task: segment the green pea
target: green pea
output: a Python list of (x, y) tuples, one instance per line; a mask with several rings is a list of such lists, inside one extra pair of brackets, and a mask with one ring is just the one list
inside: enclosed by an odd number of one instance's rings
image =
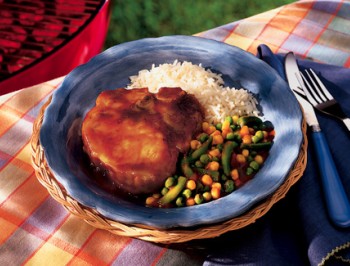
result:
[(208, 164), (211, 160), (210, 156), (207, 154), (202, 154), (199, 159), (201, 163), (205, 164), (204, 165)]
[(198, 159), (195, 163), (195, 167), (200, 168), (204, 167), (203, 163), (199, 160)]
[(225, 121), (229, 121), (230, 125), (234, 124), (233, 123), (233, 121), (232, 116), (227, 116), (226, 118), (225, 116)]
[(198, 135), (197, 140), (198, 140), (202, 143), (204, 143), (209, 137), (209, 135), (205, 133), (202, 133)]
[(234, 181), (230, 179), (231, 180), (226, 180), (224, 184), (224, 191), (227, 193), (231, 193), (234, 189), (235, 188), (234, 185)]
[(260, 167), (258, 163), (255, 161), (251, 161), (249, 165), (253, 170), (258, 171)]
[(235, 139), (235, 135), (237, 135), (233, 132), (230, 132), (226, 135), (226, 139), (229, 140), (234, 140)]
[(224, 181), (226, 181), (228, 179), (226, 175), (224, 174), (221, 175), (221, 180)]
[(194, 198), (195, 203), (199, 205), (200, 204), (202, 203), (204, 199), (202, 195), (203, 194), (196, 194)]
[(215, 127), (216, 127), (217, 130), (222, 130), (222, 123), (217, 123)]
[(190, 189), (185, 189), (182, 193), (182, 194), (186, 199), (190, 198), (192, 193)]
[(168, 193), (169, 189), (170, 188), (164, 187), (163, 188), (161, 191), (161, 194), (164, 195), (167, 193)]
[(177, 198), (175, 204), (179, 207), (183, 207), (185, 204), (185, 202), (184, 198), (180, 196), (180, 197)]
[(246, 173), (249, 177), (249, 175), (253, 174), (254, 171), (253, 168), (249, 167), (246, 169)]
[(169, 188), (175, 185), (176, 183), (176, 179), (173, 177), (168, 177), (165, 182), (165, 187), (168, 188)]

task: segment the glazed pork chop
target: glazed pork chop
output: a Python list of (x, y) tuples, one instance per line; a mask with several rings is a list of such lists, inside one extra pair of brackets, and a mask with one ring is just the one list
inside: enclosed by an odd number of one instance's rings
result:
[(161, 187), (167, 177), (175, 173), (179, 154), (187, 152), (189, 148), (191, 137), (200, 130), (204, 115), (203, 109), (195, 97), (180, 88), (169, 88), (163, 87), (155, 94), (149, 92), (147, 88), (143, 88), (127, 90), (123, 88), (105, 91), (98, 96), (95, 107), (88, 112), (83, 122), (82, 129), (82, 137), (85, 151), (95, 166), (106, 170), (107, 176), (123, 190), (132, 194), (152, 193)]

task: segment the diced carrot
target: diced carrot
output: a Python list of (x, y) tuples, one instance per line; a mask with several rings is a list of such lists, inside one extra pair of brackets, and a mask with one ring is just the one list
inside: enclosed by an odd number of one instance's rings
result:
[(191, 206), (195, 205), (195, 201), (194, 198), (191, 197), (186, 200), (186, 204), (187, 206)]
[(244, 164), (246, 162), (246, 158), (241, 154), (237, 154), (236, 157), (237, 162), (241, 163), (239, 164)]
[(232, 179), (235, 180), (237, 180), (239, 177), (239, 173), (237, 169), (232, 169), (234, 170), (231, 170), (230, 174)]
[(210, 175), (206, 174), (204, 174), (201, 179), (201, 180), (203, 184), (203, 185), (210, 186), (212, 185), (213, 181)]
[(220, 166), (219, 162), (213, 161), (212, 161), (208, 163), (206, 167), (206, 169), (213, 171), (218, 171)]
[(197, 189), (196, 188), (196, 182), (194, 180), (190, 179), (189, 179), (186, 184), (186, 187), (191, 190)]
[(210, 150), (208, 153), (211, 157), (220, 157), (221, 154), (219, 149), (215, 148), (217, 149)]
[(219, 135), (214, 135), (213, 138), (213, 142), (212, 142), (214, 145), (221, 144), (224, 142), (224, 139), (222, 135), (221, 134)]
[(191, 140), (190, 145), (191, 149), (196, 150), (194, 149), (198, 149), (201, 145), (201, 142), (197, 140)]
[(252, 139), (251, 135), (247, 134), (249, 135), (243, 135), (242, 140), (243, 143), (246, 144), (251, 144), (252, 140)]
[(211, 187), (211, 195), (213, 199), (217, 199), (220, 198), (221, 193), (221, 189), (217, 187), (213, 187), (212, 189)]
[(244, 135), (249, 135), (250, 134), (249, 129), (249, 127), (245, 125), (241, 127), (243, 128), (240, 129), (240, 133), (241, 137), (246, 136)]
[(242, 154), (244, 157), (248, 157), (249, 155), (249, 150), (248, 149), (244, 149), (242, 150)]
[(264, 159), (263, 158), (261, 155), (256, 155), (254, 158), (254, 159), (259, 165), (263, 164)]
[(212, 187), (213, 189), (213, 187), (221, 189), (222, 186), (220, 182), (213, 182)]

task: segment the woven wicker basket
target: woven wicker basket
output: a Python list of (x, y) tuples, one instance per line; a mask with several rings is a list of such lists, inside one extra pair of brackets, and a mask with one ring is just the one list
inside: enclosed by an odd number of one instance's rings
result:
[(125, 224), (111, 220), (103, 216), (96, 211), (81, 204), (71, 197), (61, 185), (56, 180), (53, 174), (48, 167), (43, 149), (40, 144), (39, 138), (39, 134), (45, 110), (51, 100), (50, 98), (41, 109), (40, 113), (35, 122), (33, 128), (33, 133), (31, 141), (32, 157), (32, 162), (38, 179), (42, 185), (46, 188), (53, 198), (65, 207), (71, 213), (81, 218), (94, 227), (106, 230), (118, 235), (138, 238), (147, 241), (166, 244), (171, 243), (179, 243), (197, 239), (211, 238), (219, 236), (229, 231), (240, 229), (254, 222), (259, 218), (266, 214), (276, 202), (283, 198), (289, 190), (300, 178), (305, 170), (307, 158), (307, 148), (306, 125), (304, 120), (302, 129), (304, 140), (298, 157), (293, 168), (290, 172), (284, 183), (270, 196), (242, 215), (222, 223), (204, 226), (192, 229), (177, 229), (161, 230), (143, 225), (131, 224)]

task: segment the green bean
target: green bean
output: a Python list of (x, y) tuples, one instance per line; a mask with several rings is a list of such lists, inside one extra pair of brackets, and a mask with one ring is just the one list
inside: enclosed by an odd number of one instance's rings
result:
[(190, 163), (188, 158), (185, 155), (181, 161), (181, 168), (183, 173), (187, 178), (191, 178), (194, 174), (194, 173), (191, 167), (190, 168)]
[(200, 158), (201, 155), (206, 153), (210, 146), (211, 146), (213, 138), (212, 136), (209, 136), (208, 140), (207, 140), (197, 149), (189, 156), (189, 161), (192, 162), (193, 162)]
[(266, 150), (270, 149), (272, 145), (272, 142), (259, 142), (261, 143), (244, 144), (241, 145), (241, 148), (244, 149), (261, 150), (265, 149)]
[(179, 176), (177, 184), (168, 191), (164, 196), (159, 199), (158, 204), (161, 206), (168, 204), (177, 198), (178, 196), (185, 187), (187, 179), (187, 178), (183, 176)]
[(221, 159), (222, 163), (223, 171), (226, 176), (229, 176), (230, 174), (231, 168), (230, 164), (231, 162), (231, 158), (234, 148), (238, 146), (239, 145), (235, 142), (231, 141), (227, 141), (224, 145), (224, 147), (222, 153), (222, 157)]
[(255, 127), (256, 125), (259, 129), (263, 124), (262, 120), (258, 117), (254, 116), (242, 116), (237, 120), (237, 124), (241, 126), (241, 127), (245, 125), (250, 126), (252, 126), (251, 127), (255, 125)]

